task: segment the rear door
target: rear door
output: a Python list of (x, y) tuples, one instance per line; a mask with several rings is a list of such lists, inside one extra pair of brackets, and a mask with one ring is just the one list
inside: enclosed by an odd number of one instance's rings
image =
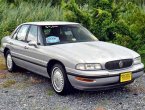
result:
[(26, 58), (24, 54), (25, 52), (26, 44), (27, 46), (26, 40), (26, 36), (27, 36), (30, 25), (23, 25), (19, 27), (18, 31), (16, 31), (16, 34), (15, 32), (12, 38), (12, 43), (11, 41), (12, 48), (11, 53), (13, 58), (17, 65), (25, 67), (25, 63), (24, 65), (22, 59), (25, 59)]

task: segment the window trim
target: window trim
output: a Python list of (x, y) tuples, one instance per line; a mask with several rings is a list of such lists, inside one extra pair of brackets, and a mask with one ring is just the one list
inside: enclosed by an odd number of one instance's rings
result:
[(23, 26), (28, 25), (28, 27), (24, 41), (22, 41), (20, 42), (26, 42), (26, 38), (28, 34), (29, 28), (30, 30), (30, 25), (28, 24), (23, 24), (19, 26), (18, 25), (18, 29), (17, 27), (12, 36), (12, 40), (13, 39), (17, 41), (19, 41), (21, 40), (18, 40), (14, 38), (13, 37), (16, 32), (17, 35), (22, 27)]
[(29, 25), (29, 29), (27, 33), (26, 39), (25, 39), (28, 44), (28, 41), (27, 41), (30, 30), (32, 26), (36, 26), (37, 28), (37, 45), (38, 43), (38, 25), (31, 25), (33, 24)]
[[(11, 35), (11, 39), (18, 41), (20, 41), (13, 38), (13, 37), (15, 33), (19, 34), (18, 33), (22, 26), (27, 25), (29, 26), (25, 37), (25, 41), (21, 41), (23, 42), (26, 42), (27, 44), (27, 39), (29, 31), (30, 31), (30, 27), (33, 26), (37, 26), (37, 44), (40, 45), (44, 46), (45, 45), (44, 40), (42, 36), (41, 26), (39, 25), (33, 24), (28, 24), (30, 23), (26, 24), (22, 24), (17, 27), (13, 32)], [(39, 40), (40, 38), (40, 42), (38, 42)], [(38, 33), (38, 31), (39, 31), (39, 32)], [(40, 36), (39, 37), (39, 35), (40, 35)]]
[(19, 26), (15, 29), (11, 35), (11, 38), (14, 39), (15, 39), (14, 36), (16, 33), (16, 37), (22, 25), (21, 25)]

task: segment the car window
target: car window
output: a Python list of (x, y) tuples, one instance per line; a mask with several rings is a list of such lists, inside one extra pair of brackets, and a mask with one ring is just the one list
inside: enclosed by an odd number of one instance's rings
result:
[(16, 39), (17, 35), (17, 32), (15, 32), (12, 37), (14, 39)]
[(44, 35), (47, 36), (50, 34), (51, 30), (52, 29), (48, 27), (50, 26), (44, 26), (42, 27), (43, 29)]
[(97, 38), (92, 34), (85, 28), (79, 25), (51, 25), (49, 26), (44, 26), (40, 27), (42, 28), (42, 34), (44, 39), (45, 39), (44, 41), (45, 45), (50, 44), (57, 44), (68, 43), (81, 42), (96, 41), (97, 41)]
[(37, 30), (37, 26), (31, 26), (28, 34), (27, 42), (34, 41), (38, 42), (37, 41), (37, 35), (38, 37), (37, 33), (38, 34)]
[(26, 37), (29, 26), (30, 25), (23, 25), (20, 29), (16, 37), (14, 38), (17, 40), (21, 41), (25, 41), (25, 37)]
[(16, 35), (17, 37), (18, 32), (20, 29), (20, 27), (18, 27), (12, 34), (12, 39), (16, 39)]

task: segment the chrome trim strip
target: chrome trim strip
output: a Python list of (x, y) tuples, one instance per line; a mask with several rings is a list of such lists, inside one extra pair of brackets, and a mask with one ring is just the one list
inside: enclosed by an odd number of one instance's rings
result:
[[(17, 59), (23, 60), (23, 61), (26, 61), (26, 62), (32, 63), (39, 66), (42, 66), (42, 67), (47, 67), (47, 62), (46, 61), (39, 60), (40, 59), (32, 58), (33, 57), (26, 56), (18, 53), (14, 52), (11, 51), (12, 54), (12, 57), (17, 58)], [(33, 59), (31, 61), (29, 60), (28, 59)], [(41, 62), (42, 64), (39, 63), (38, 62)], [(34, 62), (34, 61), (37, 61), (37, 62)], [(24, 57), (23, 59), (22, 57)], [(22, 57), (19, 56), (22, 56)], [(15, 54), (15, 55), (14, 55)], [(27, 59), (28, 58), (28, 59)]]
[(47, 65), (44, 65), (34, 62), (28, 60), (15, 56), (12, 55), (13, 58), (16, 58), (30, 63), (40, 66), (47, 68)]
[[(37, 62), (41, 62), (47, 65), (48, 62), (41, 60), (21, 54), (15, 52), (13, 52), (11, 50), (12, 56), (18, 57), (17, 57), (26, 60), (24, 59), (25, 57), (29, 59), (31, 59), (35, 61), (37, 60)], [(18, 56), (22, 56), (22, 57), (18, 57)], [(16, 55), (13, 55), (13, 54), (16, 54)], [(22, 58), (23, 56), (24, 58)], [(18, 56), (17, 56), (18, 55)]]

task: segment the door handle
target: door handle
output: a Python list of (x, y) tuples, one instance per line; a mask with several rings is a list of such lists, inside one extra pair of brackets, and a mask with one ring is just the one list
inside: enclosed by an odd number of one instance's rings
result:
[(28, 49), (27, 45), (26, 47), (25, 45), (24, 49)]

